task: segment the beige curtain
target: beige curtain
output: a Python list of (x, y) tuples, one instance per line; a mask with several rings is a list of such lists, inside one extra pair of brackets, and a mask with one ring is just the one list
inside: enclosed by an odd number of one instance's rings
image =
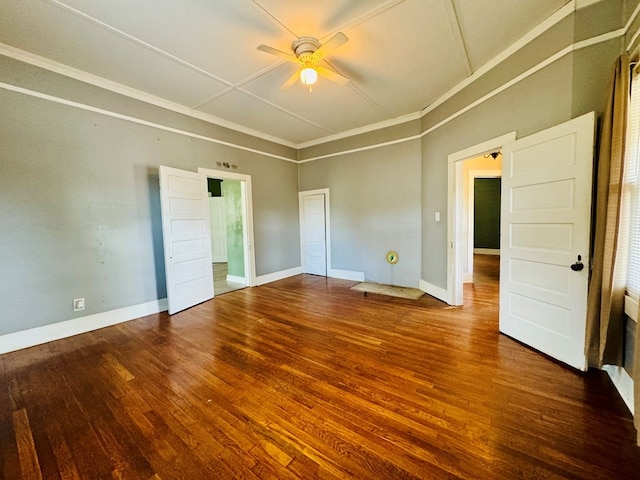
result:
[[(637, 445), (640, 445), (640, 328), (638, 328), (638, 322), (635, 326), (634, 352), (633, 367), (631, 372), (634, 384), (634, 425), (636, 429), (637, 439)], [(640, 65), (636, 65), (633, 70), (633, 78), (635, 82), (640, 81)], [(638, 83), (634, 88), (640, 88), (640, 83)]]
[(587, 311), (587, 355), (589, 366), (599, 368), (605, 364), (622, 365), (624, 350), (624, 301), (626, 273), (626, 249), (619, 248), (621, 240), (619, 230), (621, 207), (627, 117), (630, 87), (630, 71), (628, 55), (624, 54), (615, 63), (608, 102), (601, 124), (597, 159), (594, 250)]

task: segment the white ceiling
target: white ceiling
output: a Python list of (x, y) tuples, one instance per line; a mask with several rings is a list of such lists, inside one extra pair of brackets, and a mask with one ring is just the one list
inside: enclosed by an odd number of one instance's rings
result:
[[(226, 126), (230, 123), (292, 145), (308, 144), (343, 132), (419, 112), (561, 8), (568, 0), (111, 0), (1, 0), (0, 5), (0, 42), (195, 110)], [(349, 36), (349, 42), (327, 56), (328, 66), (351, 79), (347, 86), (340, 86), (320, 77), (311, 94), (300, 82), (283, 92), (278, 88), (297, 70), (295, 65), (255, 49), (263, 43), (287, 52), (298, 36), (314, 36), (324, 42), (339, 30)]]

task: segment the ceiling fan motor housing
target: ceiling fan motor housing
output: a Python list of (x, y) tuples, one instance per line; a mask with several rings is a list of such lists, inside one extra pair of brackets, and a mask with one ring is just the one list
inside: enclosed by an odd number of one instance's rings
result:
[(312, 37), (301, 37), (292, 43), (292, 48), (295, 53), (297, 58), (303, 62), (307, 63), (311, 63), (313, 59), (313, 54), (320, 48), (321, 44), (316, 38)]

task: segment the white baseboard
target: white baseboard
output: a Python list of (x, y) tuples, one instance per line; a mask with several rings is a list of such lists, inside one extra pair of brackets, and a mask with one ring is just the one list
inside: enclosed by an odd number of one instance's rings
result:
[(256, 279), (256, 285), (260, 286), (265, 284), (297, 275), (302, 274), (302, 266), (296, 267), (286, 270), (275, 272), (269, 274), (258, 276)]
[(229, 282), (235, 283), (246, 284), (246, 280), (245, 277), (234, 276), (232, 275), (227, 275), (226, 280)]
[(169, 301), (165, 298), (154, 301), (73, 319), (0, 336), (0, 354), (34, 346), (103, 328), (167, 310)]
[(330, 269), (328, 273), (328, 277), (334, 278), (353, 281), (364, 282), (365, 280), (365, 276), (364, 272), (353, 271), (334, 269)]
[(421, 279), (420, 278), (419, 285), (419, 289), (432, 296), (446, 303), (451, 304), (449, 293), (447, 290), (429, 283)]
[(500, 249), (477, 248), (476, 248), (474, 248), (473, 252), (475, 253), (473, 254), (493, 255), (499, 256), (500, 254)]
[(632, 415), (634, 414), (634, 381), (623, 367), (611, 365), (604, 365), (602, 369), (607, 372), (612, 381)]

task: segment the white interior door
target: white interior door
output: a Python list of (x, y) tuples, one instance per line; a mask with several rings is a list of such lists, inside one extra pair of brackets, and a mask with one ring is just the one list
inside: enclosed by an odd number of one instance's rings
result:
[[(589, 248), (594, 126), (594, 114), (591, 113), (506, 145), (503, 152), (500, 295), (500, 331), (530, 346), (578, 369), (586, 370), (585, 342), (587, 294), (589, 270)], [(580, 259), (584, 267), (576, 272), (570, 267)]]
[(211, 222), (211, 240), (212, 262), (216, 263), (221, 262), (227, 262), (227, 235), (226, 228), (225, 205), (225, 201), (224, 197), (210, 197), (209, 200), (210, 204)]
[(326, 200), (324, 194), (314, 194), (302, 196), (302, 240), (303, 272), (306, 273), (327, 276), (327, 270), (326, 227)]
[(209, 215), (207, 205), (207, 186), (206, 179), (197, 173), (161, 166), (159, 170), (165, 265), (169, 314), (175, 313), (212, 298), (214, 294), (211, 255)]

